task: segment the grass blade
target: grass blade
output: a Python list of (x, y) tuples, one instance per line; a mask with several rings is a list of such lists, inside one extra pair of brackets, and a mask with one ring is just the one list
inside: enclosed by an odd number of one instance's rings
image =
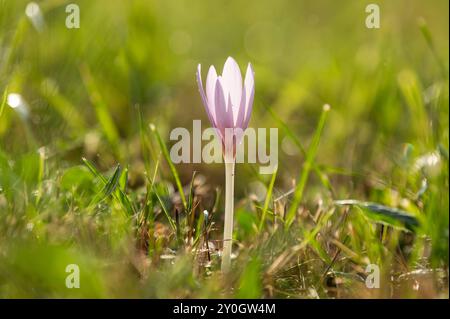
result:
[(120, 164), (118, 164), (113, 174), (109, 180), (107, 180), (103, 187), (101, 192), (97, 193), (97, 194), (94, 198), (89, 206), (95, 205), (110, 196), (116, 189), (119, 183), (119, 181), (121, 174), (121, 168)]
[[(134, 206), (131, 202), (129, 198), (120, 187), (114, 187), (114, 189), (111, 193), (116, 200), (121, 204), (123, 208), (129, 216), (136, 215), (137, 212)], [(90, 161), (83, 157), (82, 160), (91, 173), (103, 183), (105, 191), (108, 189), (107, 186), (111, 179), (108, 181), (95, 167)], [(118, 177), (114, 177), (117, 171), (117, 167), (113, 177), (118, 178), (117, 183), (120, 183), (121, 173)], [(120, 164), (117, 165), (120, 167)]]
[(0, 118), (4, 110), (6, 104), (7, 98), (8, 90), (9, 89), (5, 88), (3, 95), (2, 101), (0, 105)]
[(358, 207), (370, 219), (376, 222), (389, 225), (390, 226), (404, 228), (408, 230), (415, 230), (419, 225), (419, 220), (414, 216), (404, 211), (398, 209), (385, 206), (377, 203), (367, 202), (349, 199), (350, 200), (341, 200), (335, 201), (335, 204), (341, 206), (349, 205)]
[(126, 191), (127, 184), (128, 180), (128, 167), (126, 167), (123, 171), (123, 172), (120, 177), (119, 184), (120, 189), (124, 192)]
[(444, 78), (448, 78), (448, 72), (443, 61), (439, 55), (436, 49), (433, 38), (426, 22), (425, 19), (421, 18), (420, 20), (419, 18), (419, 28), (427, 43), (434, 57), (438, 64), (442, 74)]
[(177, 233), (177, 228), (174, 221), (173, 220), (163, 202), (161, 198), (155, 188), (153, 186), (153, 189), (154, 193), (157, 198), (164, 213), (174, 233)]
[(106, 197), (112, 194), (112, 192), (114, 192), (119, 184), (120, 179), (122, 171), (121, 165), (119, 164), (118, 164), (113, 175), (109, 180), (105, 186), (104, 191), (104, 193), (105, 197)]
[(413, 70), (406, 69), (401, 71), (398, 75), (398, 84), (401, 92), (405, 100), (406, 104), (409, 108), (412, 118), (412, 126), (415, 130), (417, 134), (423, 135), (425, 141), (429, 142), (430, 132), (429, 116), (425, 107), (422, 86), (417, 75)]
[(191, 211), (193, 207), (194, 191), (194, 182), (195, 176), (197, 172), (195, 171), (193, 171), (190, 187), (189, 191), (189, 195), (187, 205), (187, 209), (188, 213), (192, 213)]
[[(266, 108), (271, 116), (276, 121), (286, 134), (297, 147), (305, 158), (307, 156), (307, 152), (298, 138), (285, 122), (276, 114), (270, 106), (267, 106)], [(335, 193), (332, 187), (328, 177), (320, 168), (317, 164), (313, 162), (312, 167), (322, 183), (330, 192)]]
[(150, 128), (151, 130), (154, 134), (156, 138), (162, 152), (165, 159), (168, 164), (176, 183), (183, 205), (183, 206), (187, 211), (187, 203), (180, 178), (178, 173), (170, 157), (169, 152), (158, 131), (155, 126), (156, 125), (150, 124)]
[(139, 128), (141, 148), (142, 155), (144, 162), (145, 168), (148, 173), (150, 173), (151, 169), (149, 153), (154, 162), (158, 162), (158, 156), (156, 155), (153, 147), (151, 147), (147, 132), (147, 127), (144, 122), (144, 118), (142, 113), (142, 109), (138, 103), (136, 106), (138, 114)]
[(294, 196), (293, 201), (286, 215), (286, 225), (288, 229), (294, 220), (297, 209), (303, 197), (304, 190), (316, 155), (324, 126), (330, 107), (326, 104), (323, 109), (320, 119), (312, 141), (306, 155), (306, 160), (303, 165), (303, 169), (300, 176), (299, 182), (296, 186), (294, 192)]
[(276, 168), (273, 174), (269, 184), (268, 189), (265, 200), (261, 218), (258, 230), (261, 231), (265, 221), (267, 211), (270, 201), (272, 197), (273, 189), (277, 174), (278, 168)]

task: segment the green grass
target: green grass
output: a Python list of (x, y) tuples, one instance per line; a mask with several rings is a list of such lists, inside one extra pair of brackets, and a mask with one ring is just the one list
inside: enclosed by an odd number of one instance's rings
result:
[[(382, 17), (380, 30), (366, 29), (364, 2), (310, 1), (148, 1), (80, 1), (81, 29), (65, 29), (65, 1), (39, 1), (45, 23), (44, 30), (38, 31), (24, 13), (26, 1), (0, 1), (0, 298), (106, 297), (145, 298), (443, 298), (448, 297), (449, 163), (448, 1), (379, 1)], [(260, 175), (256, 164), (236, 165), (233, 271), (225, 277), (219, 272), (224, 206), (224, 166), (219, 164), (173, 164), (169, 157), (169, 131), (176, 127), (191, 128), (193, 119), (202, 119), (202, 128), (209, 126), (196, 85), (195, 72), (199, 62), (205, 71), (211, 63), (220, 69), (227, 56), (234, 56), (242, 68), (251, 61), (255, 69), (256, 93), (250, 127), (279, 127), (279, 163), (274, 175)], [(73, 263), (80, 267), (80, 289), (66, 289), (66, 266)], [(381, 288), (368, 290), (365, 283), (367, 265), (379, 265)], [(15, 109), (7, 102), (10, 93), (20, 94), (25, 104)]]

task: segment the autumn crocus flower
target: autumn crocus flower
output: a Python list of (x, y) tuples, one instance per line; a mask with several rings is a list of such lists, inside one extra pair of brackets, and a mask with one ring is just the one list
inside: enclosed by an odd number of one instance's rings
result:
[[(200, 93), (209, 119), (213, 127), (215, 127), (224, 147), (225, 145), (225, 129), (240, 129), (244, 132), (247, 127), (249, 122), (252, 109), (254, 94), (254, 73), (251, 64), (248, 63), (244, 84), (242, 78), (239, 66), (233, 58), (229, 57), (225, 63), (223, 70), (222, 75), (218, 75), (214, 66), (210, 66), (206, 81), (206, 92), (204, 89), (201, 76), (201, 64), (198, 65), (197, 78)], [(235, 144), (240, 141), (234, 141)], [(224, 154), (225, 157), (230, 154)]]
[(209, 119), (212, 125), (216, 130), (222, 143), (225, 162), (225, 218), (222, 260), (222, 272), (229, 272), (231, 262), (233, 215), (234, 177), (235, 155), (236, 146), (240, 141), (239, 135), (233, 135), (237, 128), (242, 132), (247, 128), (251, 114), (254, 96), (254, 73), (250, 63), (248, 64), (244, 82), (242, 79), (240, 69), (234, 58), (228, 57), (224, 65), (222, 75), (217, 75), (216, 69), (212, 65), (209, 69), (206, 81), (206, 93), (204, 89), (201, 76), (201, 64), (198, 65), (197, 74), (197, 80), (201, 97)]

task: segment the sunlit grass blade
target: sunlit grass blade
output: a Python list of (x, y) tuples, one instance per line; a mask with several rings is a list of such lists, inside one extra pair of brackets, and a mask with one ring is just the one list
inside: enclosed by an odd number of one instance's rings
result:
[(331, 258), (330, 257), (321, 245), (319, 241), (314, 238), (313, 237), (310, 241), (310, 246), (322, 260), (323, 262), (327, 264), (331, 264), (332, 262)]
[(286, 225), (288, 229), (294, 220), (298, 206), (302, 200), (305, 187), (308, 180), (309, 174), (311, 169), (317, 152), (325, 122), (330, 109), (330, 105), (324, 105), (322, 113), (320, 117), (318, 125), (315, 132), (314, 136), (306, 154), (306, 158), (302, 168), (302, 170), (299, 181), (296, 186), (294, 192), (293, 200), (288, 211), (286, 215)]
[(417, 75), (413, 70), (405, 69), (398, 74), (398, 84), (411, 114), (412, 124), (416, 134), (421, 137), (422, 141), (429, 143), (430, 141), (431, 128), (430, 124), (429, 115), (425, 107), (422, 85)]
[[(114, 197), (118, 199), (121, 204), (126, 211), (129, 216), (132, 216), (137, 215), (137, 210), (127, 194), (125, 192), (126, 187), (122, 188), (118, 187), (114, 193)], [(126, 184), (128, 182), (127, 178), (126, 180)], [(122, 175), (125, 173), (123, 171)]]
[(5, 107), (7, 99), (8, 89), (9, 88), (5, 88), (2, 99), (0, 106), (0, 117), (1, 117)]
[(147, 125), (145, 125), (141, 107), (138, 103), (138, 105), (136, 105), (138, 115), (139, 127), (140, 140), (141, 146), (141, 151), (144, 162), (145, 168), (148, 173), (150, 173), (150, 167), (151, 167), (149, 154), (151, 156), (154, 162), (158, 161), (158, 157), (155, 153), (155, 151), (153, 147), (151, 147), (148, 137)]
[(91, 205), (95, 205), (111, 195), (116, 189), (116, 188), (119, 184), (119, 182), (122, 170), (120, 164), (118, 164), (113, 174), (109, 180), (107, 180), (102, 189), (94, 198), (91, 203)]
[(7, 54), (5, 58), (6, 63), (3, 66), (2, 71), (6, 72), (6, 74), (12, 70), (9, 68), (13, 68), (14, 60), (19, 50), (20, 45), (24, 43), (24, 38), (30, 25), (25, 15), (23, 15), (17, 22), (17, 26), (16, 26), (14, 35), (13, 35), (9, 50), (6, 50)]
[(192, 213), (193, 204), (194, 196), (194, 182), (196, 174), (196, 171), (193, 171), (192, 177), (190, 185), (189, 194), (187, 205), (187, 211), (188, 213)]
[[(146, 222), (148, 223), (148, 229), (150, 234), (153, 234), (155, 225), (154, 203), (154, 199), (153, 195), (154, 191), (154, 187), (159, 166), (159, 157), (156, 161), (154, 170), (153, 175), (151, 178), (146, 173), (146, 190), (145, 199), (143, 204), (139, 213), (140, 213), (138, 220), (138, 225), (141, 226)], [(149, 241), (149, 251), (152, 251), (154, 248), (154, 236), (150, 236)]]
[[(208, 221), (205, 220), (205, 216), (204, 214), (200, 214), (196, 224), (195, 231), (195, 233), (193, 237), (192, 247), (196, 247), (200, 241), (201, 237), (201, 235), (208, 231), (211, 218), (208, 218)], [(209, 223), (207, 224), (205, 226), (205, 223)]]
[(93, 164), (93, 163), (88, 160), (87, 159), (83, 157), (82, 160), (83, 162), (89, 170), (94, 176), (98, 178), (105, 184), (106, 184), (107, 180), (96, 168)]
[(270, 201), (272, 198), (273, 189), (275, 182), (277, 174), (278, 169), (277, 167), (272, 175), (267, 191), (266, 197), (265, 199), (261, 217), (260, 223), (258, 228), (260, 232), (261, 231), (265, 221), (267, 210), (269, 206)]
[(355, 200), (341, 200), (335, 201), (335, 204), (341, 206), (347, 205), (359, 207), (363, 213), (370, 219), (376, 222), (389, 225), (394, 227), (405, 228), (409, 230), (415, 230), (420, 225), (418, 219), (413, 215), (404, 211), (395, 208), (389, 207), (379, 204), (370, 202), (366, 202)]
[[(273, 110), (269, 105), (266, 108), (272, 117), (279, 125), (283, 130), (287, 136), (297, 147), (300, 151), (304, 157), (307, 157), (307, 153), (304, 147), (296, 135), (289, 127)], [(323, 172), (317, 164), (317, 163), (313, 162), (312, 167), (314, 171), (317, 175), (322, 183), (330, 192), (334, 192), (328, 177), (326, 173)]]
[(126, 167), (124, 168), (119, 180), (119, 186), (122, 191), (125, 192), (126, 190), (127, 185), (128, 181), (128, 167)]
[(153, 213), (151, 196), (152, 194), (152, 188), (149, 183), (146, 186), (146, 192), (144, 202), (141, 209), (138, 222), (140, 226), (141, 225), (148, 220), (149, 224), (149, 229), (153, 228)]
[[(122, 206), (127, 215), (131, 216), (135, 215), (137, 211), (132, 203), (129, 198), (120, 187), (118, 188), (114, 187), (114, 190), (110, 193)], [(111, 180), (107, 180), (96, 168), (90, 161), (85, 158), (81, 158), (83, 162), (92, 174), (101, 181), (104, 186), (103, 190), (106, 192), (111, 188), (111, 185), (107, 187)], [(114, 179), (118, 178), (117, 183), (120, 181), (121, 173), (117, 178), (116, 173), (120, 167), (119, 164), (113, 175)], [(98, 197), (94, 199), (98, 202)]]
[(173, 219), (170, 215), (165, 205), (160, 196), (155, 188), (153, 188), (154, 193), (157, 198), (162, 210), (166, 217), (171, 227), (175, 234), (177, 233), (177, 228), (175, 223)]
[(180, 178), (178, 172), (175, 167), (170, 157), (169, 152), (157, 129), (156, 129), (155, 125), (151, 124), (150, 125), (150, 129), (154, 134), (156, 138), (164, 157), (170, 169), (175, 180), (176, 185), (180, 194), (180, 195), (182, 202), (184, 208), (187, 209), (187, 203)]
[(444, 78), (448, 77), (448, 72), (443, 61), (439, 55), (436, 49), (432, 35), (430, 30), (425, 20), (426, 19), (420, 18), (418, 22), (420, 30), (426, 41), (434, 57), (438, 64), (442, 74)]
[[(282, 224), (284, 224), (284, 221), (281, 215), (275, 213), (272, 209), (268, 208), (266, 210), (266, 215), (269, 215), (274, 221), (279, 222)], [(264, 208), (265, 207), (255, 204), (255, 208), (258, 209), (260, 209), (262, 211)]]
[(117, 187), (119, 184), (120, 178), (122, 171), (121, 165), (119, 164), (118, 164), (114, 172), (114, 173), (105, 186), (104, 191), (104, 195), (107, 196), (111, 195), (113, 191), (115, 191)]

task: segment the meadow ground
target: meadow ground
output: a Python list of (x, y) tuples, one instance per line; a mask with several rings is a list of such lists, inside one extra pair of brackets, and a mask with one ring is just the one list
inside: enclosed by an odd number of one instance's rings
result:
[[(449, 216), (449, 79), (449, 1), (376, 1), (380, 8), (380, 29), (366, 28), (366, 1), (268, 1), (207, 1), (197, 0), (139, 1), (75, 1), (80, 9), (80, 29), (66, 28), (66, 1), (44, 0), (26, 14), (27, 1), (0, 0), (0, 298), (106, 297), (137, 298), (448, 298)], [(236, 174), (232, 272), (225, 277), (220, 274), (224, 203), (224, 164), (172, 164), (166, 152), (174, 142), (169, 140), (169, 132), (176, 127), (192, 128), (193, 119), (201, 119), (204, 127), (209, 125), (195, 82), (196, 64), (221, 66), (231, 54), (243, 69), (251, 61), (255, 70), (256, 92), (250, 128), (279, 128), (279, 165), (276, 174), (260, 175), (256, 164), (238, 164)], [(78, 268), (81, 287), (67, 289), (66, 280)]]

